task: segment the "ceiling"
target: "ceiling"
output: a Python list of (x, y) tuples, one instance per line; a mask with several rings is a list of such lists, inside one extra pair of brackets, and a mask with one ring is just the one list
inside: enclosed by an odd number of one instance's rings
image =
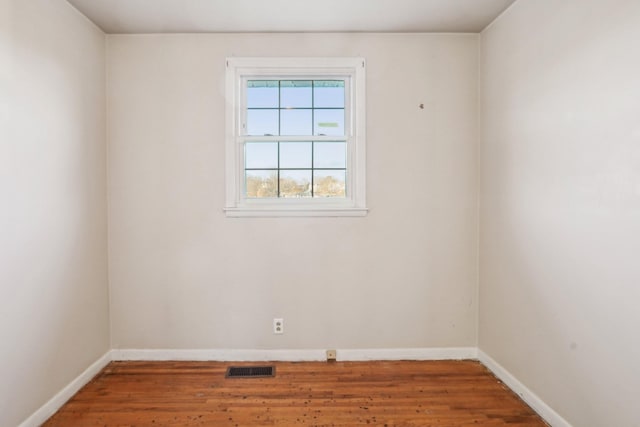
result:
[(516, 0), (281, 0), (67, 0), (107, 33), (184, 33), (207, 32), (478, 32), (482, 30)]

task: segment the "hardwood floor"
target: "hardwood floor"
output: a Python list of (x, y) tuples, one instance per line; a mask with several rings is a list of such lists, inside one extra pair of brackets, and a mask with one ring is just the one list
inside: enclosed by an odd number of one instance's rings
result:
[(248, 365), (241, 363), (197, 362), (112, 362), (43, 425), (48, 426), (175, 426), (406, 426), (546, 426), (544, 422), (511, 391), (477, 361), (429, 361), (413, 362), (269, 363), (277, 368), (274, 378), (225, 378), (226, 367)]

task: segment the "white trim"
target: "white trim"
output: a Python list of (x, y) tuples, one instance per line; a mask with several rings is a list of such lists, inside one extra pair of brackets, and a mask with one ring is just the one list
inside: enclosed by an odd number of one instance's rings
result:
[(483, 351), (478, 348), (478, 360), (490, 370), (505, 384), (533, 409), (537, 413), (548, 423), (553, 427), (572, 427), (570, 423), (554, 410), (532, 391), (528, 388), (496, 361)]
[(111, 360), (111, 351), (108, 351), (100, 358), (66, 386), (47, 402), (37, 410), (17, 427), (37, 427), (41, 425), (54, 414), (72, 397), (83, 387), (97, 375)]
[(119, 361), (135, 360), (154, 361), (167, 361), (171, 360), (186, 361), (227, 361), (231, 362), (250, 361), (322, 361), (326, 360), (325, 350), (265, 350), (243, 349), (121, 349), (112, 351), (112, 360)]
[(368, 209), (364, 208), (330, 208), (324, 209), (320, 208), (312, 209), (304, 209), (286, 208), (284, 206), (279, 208), (275, 207), (270, 209), (268, 208), (224, 208), (227, 217), (362, 217), (367, 215)]
[(365, 361), (388, 360), (450, 360), (477, 359), (477, 349), (473, 347), (456, 347), (452, 348), (416, 348), (394, 349), (346, 349), (337, 351), (337, 361)]
[[(112, 360), (120, 361), (129, 360), (164, 361), (172, 360), (191, 361), (326, 361), (326, 349), (285, 350), (221, 349), (121, 349), (112, 351)], [(418, 348), (396, 349), (337, 349), (337, 361), (365, 361), (388, 360), (448, 360), (477, 359), (477, 352), (475, 347), (463, 347), (459, 348)]]

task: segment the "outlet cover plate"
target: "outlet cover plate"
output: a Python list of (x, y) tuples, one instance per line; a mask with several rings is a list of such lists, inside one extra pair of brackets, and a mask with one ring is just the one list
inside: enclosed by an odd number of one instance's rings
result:
[(283, 334), (284, 332), (284, 323), (283, 318), (274, 318), (273, 321), (273, 333), (276, 334)]

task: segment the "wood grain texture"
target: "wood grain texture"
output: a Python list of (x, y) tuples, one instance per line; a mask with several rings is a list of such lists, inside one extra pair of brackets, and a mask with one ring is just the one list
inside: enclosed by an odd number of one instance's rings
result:
[(112, 362), (43, 425), (48, 426), (212, 426), (414, 426), (545, 426), (544, 421), (482, 365), (474, 361), (428, 361), (416, 362), (274, 363), (277, 375), (273, 378), (245, 378), (225, 379), (226, 367), (250, 365), (245, 363), (193, 362)]

